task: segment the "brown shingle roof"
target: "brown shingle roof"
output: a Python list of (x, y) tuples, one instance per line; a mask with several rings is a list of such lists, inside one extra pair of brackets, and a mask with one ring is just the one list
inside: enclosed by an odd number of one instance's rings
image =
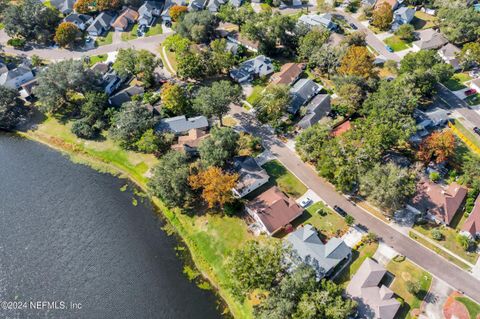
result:
[(198, 129), (190, 129), (187, 136), (179, 136), (177, 144), (173, 145), (172, 144), (172, 149), (177, 150), (183, 150), (185, 145), (194, 148), (198, 147), (201, 141), (205, 139), (208, 135), (204, 130)]
[(299, 77), (303, 70), (303, 66), (302, 64), (294, 63), (287, 63), (282, 66), (280, 71), (276, 73), (273, 74), (271, 78), (271, 83), (276, 85), (281, 84), (289, 85), (291, 84)]
[(480, 194), (476, 199), (474, 207), (464, 224), (462, 230), (468, 232), (473, 236), (475, 236), (480, 233)]
[(452, 183), (445, 188), (423, 177), (417, 185), (417, 192), (412, 201), (413, 206), (422, 211), (427, 212), (446, 224), (449, 225), (453, 219), (463, 202), (467, 193), (467, 189), (456, 183)]
[(295, 201), (284, 194), (276, 187), (272, 187), (255, 198), (246, 205), (248, 209), (256, 214), (265, 226), (270, 234), (274, 234), (275, 233), (293, 221), (303, 213), (303, 209), (297, 205)]
[(112, 27), (125, 29), (128, 27), (129, 23), (133, 23), (138, 20), (139, 14), (140, 13), (132, 9), (128, 8), (121, 14), (120, 14), (118, 18), (112, 23)]

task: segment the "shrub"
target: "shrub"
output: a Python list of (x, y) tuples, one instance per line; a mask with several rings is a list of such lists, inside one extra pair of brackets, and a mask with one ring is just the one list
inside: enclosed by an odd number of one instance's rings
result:
[(433, 239), (438, 241), (443, 240), (444, 237), (442, 232), (439, 229), (435, 228), (433, 230), (432, 228), (431, 235)]
[(80, 138), (89, 139), (95, 138), (98, 132), (91, 124), (90, 124), (88, 120), (84, 119), (80, 119), (76, 121), (75, 121), (72, 126), (71, 128), (71, 132)]
[(365, 242), (368, 243), (373, 243), (378, 241), (378, 237), (375, 233), (369, 232), (365, 237)]
[(429, 174), (429, 179), (430, 177), (431, 181), (436, 182), (440, 180), (440, 174), (438, 172), (434, 171), (433, 171)]
[(414, 282), (410, 281), (407, 281), (406, 284), (407, 291), (411, 293), (413, 295), (418, 295), (421, 290), (421, 286), (419, 282), (418, 281)]
[(237, 199), (230, 203), (226, 203), (224, 206), (224, 211), (227, 216), (234, 216), (243, 211), (243, 203), (241, 200)]
[(406, 257), (402, 255), (398, 254), (400, 255), (396, 255), (393, 259), (393, 261), (398, 262), (396, 263), (400, 263), (404, 261), (405, 261)]
[(21, 38), (12, 38), (7, 41), (7, 45), (12, 46), (15, 48), (23, 48), (25, 46), (26, 42), (26, 40)]
[(348, 215), (345, 217), (345, 221), (349, 226), (354, 224), (355, 220), (352, 216)]
[(464, 250), (467, 251), (471, 249), (473, 247), (474, 243), (468, 236), (462, 234), (458, 234), (456, 238), (457, 242), (461, 245)]

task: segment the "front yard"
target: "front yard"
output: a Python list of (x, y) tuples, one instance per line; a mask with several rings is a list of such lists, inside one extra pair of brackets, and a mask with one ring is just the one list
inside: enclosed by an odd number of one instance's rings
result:
[(156, 24), (150, 27), (146, 33), (145, 36), (151, 36), (161, 34), (163, 33), (163, 31), (161, 23), (156, 23)]
[[(411, 311), (415, 309), (419, 309), (423, 300), (428, 292), (432, 281), (432, 276), (427, 272), (421, 269), (411, 262), (407, 260), (399, 261), (391, 260), (387, 266), (386, 269), (396, 277), (389, 288), (397, 295), (403, 299), (404, 303), (397, 314), (395, 318), (412, 318)], [(417, 294), (413, 294), (407, 290), (407, 285), (408, 282), (420, 284), (420, 290)]]
[(465, 100), (470, 106), (474, 106), (480, 104), (480, 94), (478, 93), (471, 95), (466, 98)]
[(480, 305), (475, 302), (467, 297), (466, 297), (460, 296), (462, 297), (456, 297), (455, 299), (464, 305), (467, 309), (469, 313), (470, 317), (470, 319), (476, 319), (480, 317)]
[(412, 46), (408, 43), (404, 41), (399, 37), (395, 35), (385, 39), (384, 42), (393, 49), (394, 52), (405, 50), (411, 47)]
[(89, 66), (92, 66), (99, 62), (103, 62), (107, 60), (108, 56), (107, 54), (102, 54), (98, 55), (88, 57), (90, 58), (89, 62)]
[(468, 129), (457, 119), (455, 119), (455, 127), (464, 137), (468, 139), (468, 141), (480, 149), (480, 136), (477, 135), (476, 136), (474, 132)]
[(247, 102), (254, 106), (262, 97), (262, 93), (265, 88), (266, 88), (266, 84), (265, 81), (260, 81), (262, 80), (258, 79), (252, 82), (252, 91), (251, 93), (246, 99)]
[(263, 168), (266, 170), (270, 177), (270, 179), (268, 183), (260, 188), (261, 189), (266, 190), (265, 186), (268, 188), (275, 185), (283, 192), (296, 199), (303, 195), (307, 191), (307, 187), (296, 177), (289, 171), (277, 160), (273, 160), (263, 165)]
[(121, 36), (122, 41), (127, 41), (132, 40), (138, 38), (137, 32), (138, 30), (139, 25), (137, 24), (136, 24), (132, 27), (131, 31), (125, 32), (122, 33)]
[(112, 44), (113, 40), (113, 33), (115, 32), (110, 31), (103, 37), (97, 37), (95, 41), (95, 45), (98, 46), (100, 46)]
[(466, 87), (468, 86), (464, 85), (465, 82), (470, 80), (471, 78), (468, 74), (468, 73), (464, 72), (466, 73), (457, 73), (453, 75), (450, 79), (443, 83), (448, 89), (452, 91), (456, 91), (464, 89), (468, 88)]

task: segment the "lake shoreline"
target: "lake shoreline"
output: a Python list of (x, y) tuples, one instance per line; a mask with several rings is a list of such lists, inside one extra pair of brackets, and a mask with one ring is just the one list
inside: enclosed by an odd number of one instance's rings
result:
[(141, 181), (127, 171), (111, 162), (109, 162), (82, 151), (59, 137), (53, 136), (49, 139), (40, 137), (28, 131), (13, 131), (12, 133), (32, 141), (39, 143), (63, 154), (68, 156), (69, 160), (77, 164), (85, 165), (101, 173), (107, 173), (119, 178), (124, 178), (129, 180), (146, 194), (148, 199), (151, 203), (157, 215), (168, 223), (175, 232), (178, 240), (188, 248), (188, 254), (194, 266), (205, 280), (209, 283), (218, 297), (221, 305), (226, 305), (226, 311), (221, 314), (225, 317), (229, 315), (236, 317), (231, 304), (234, 301), (225, 296), (225, 292), (212, 277), (215, 276), (207, 270), (209, 265), (200, 261), (201, 257), (196, 255), (193, 243), (188, 241), (188, 235), (175, 215), (176, 213), (172, 210), (176, 210), (179, 208), (170, 209), (158, 198), (152, 195), (149, 191), (145, 181)]

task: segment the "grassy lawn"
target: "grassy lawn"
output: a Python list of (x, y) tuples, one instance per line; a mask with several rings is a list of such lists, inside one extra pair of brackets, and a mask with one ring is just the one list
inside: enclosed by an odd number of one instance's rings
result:
[(457, 258), (438, 248), (423, 238), (418, 236), (414, 233), (410, 231), (409, 233), (409, 237), (420, 243), (424, 246), (433, 251), (439, 255), (450, 261), (463, 269), (468, 270), (472, 268)]
[(262, 84), (256, 84), (258, 85), (254, 85), (253, 88), (252, 93), (247, 97), (246, 101), (253, 105), (254, 105), (260, 100), (262, 96), (261, 94), (263, 90), (264, 90), (266, 86)]
[(465, 100), (470, 106), (474, 106), (480, 104), (480, 94), (478, 93), (471, 95), (466, 98)]
[(0, 30), (3, 30), (5, 26), (4, 24), (0, 22)]
[(454, 91), (461, 90), (467, 88), (467, 86), (463, 83), (471, 79), (468, 73), (456, 73), (447, 81), (443, 83), (449, 90)]
[(99, 54), (101, 55), (91, 56), (90, 57), (90, 61), (89, 66), (92, 66), (99, 62), (103, 62), (107, 60), (108, 56), (107, 54)]
[[(152, 197), (153, 201), (180, 235), (188, 247), (196, 266), (205, 274), (215, 287), (219, 289), (218, 292), (228, 305), (235, 318), (249, 319), (253, 318), (251, 305), (247, 302), (240, 302), (228, 291), (229, 280), (224, 265), (227, 258), (231, 254), (232, 250), (239, 247), (252, 238), (244, 221), (237, 217), (225, 217), (217, 214), (211, 215), (185, 214), (179, 209), (168, 209), (158, 198)], [(53, 118), (47, 118), (43, 123), (39, 124), (36, 130), (27, 132), (28, 137), (48, 144), (69, 154), (73, 161), (87, 164), (96, 169), (116, 175), (120, 172), (129, 177), (146, 191), (147, 173), (158, 161), (154, 156), (126, 151), (122, 149), (107, 137), (100, 141), (89, 141), (78, 138), (70, 132), (71, 123), (64, 125)], [(261, 240), (267, 240), (262, 237)]]
[(417, 30), (423, 29), (427, 29), (431, 28), (435, 26), (438, 19), (437, 17), (430, 15), (420, 11), (416, 11), (415, 14), (414, 18), (411, 23), (415, 28)]
[(263, 167), (267, 172), (270, 176), (270, 181), (266, 184), (269, 186), (274, 185), (278, 186), (280, 190), (294, 198), (298, 198), (302, 195), (307, 191), (307, 187), (290, 172), (277, 160), (273, 160), (263, 165)]
[(456, 119), (455, 120), (455, 127), (473, 144), (479, 148), (480, 148), (480, 137), (477, 135), (472, 131), (466, 128), (461, 122)]
[(363, 244), (357, 249), (352, 250), (352, 260), (351, 264), (347, 267), (339, 274), (337, 276), (334, 280), (334, 282), (340, 285), (345, 288), (348, 284), (353, 276), (358, 270), (363, 262), (364, 262), (366, 258), (371, 258), (375, 253), (378, 247), (378, 243), (376, 241), (375, 243)]
[(401, 51), (407, 49), (411, 47), (411, 45), (407, 43), (395, 35), (385, 39), (384, 42), (393, 49), (394, 52)]
[(46, 6), (46, 7), (54, 9), (55, 7), (52, 5), (50, 0), (46, 0), (48, 1), (43, 2), (44, 6)]
[(160, 34), (164, 33), (163, 32), (163, 31), (161, 23), (157, 23), (149, 28), (149, 29), (145, 35), (146, 37)]
[(310, 224), (314, 226), (322, 235), (323, 239), (327, 240), (333, 237), (340, 237), (348, 230), (348, 226), (343, 218), (339, 215), (326, 206), (321, 202), (317, 202), (306, 209), (303, 215), (299, 218), (293, 223), (294, 227), (303, 224)]
[(113, 40), (113, 32), (109, 31), (106, 36), (102, 37), (97, 37), (96, 41), (95, 39), (95, 44), (96, 46), (100, 46), (112, 44)]
[[(167, 69), (170, 73), (174, 74), (176, 73), (177, 65), (175, 54), (174, 52), (170, 52), (169, 50), (163, 50), (163, 47), (161, 46), (160, 45), (159, 50), (160, 56), (163, 62), (163, 64)], [(171, 66), (173, 69), (170, 68), (168, 63), (165, 61), (169, 61)]]
[[(392, 260), (387, 266), (387, 270), (391, 273), (395, 275), (395, 279), (390, 287), (396, 294), (404, 300), (404, 304), (395, 318), (408, 318), (410, 311), (419, 308), (429, 289), (432, 281), (432, 277), (428, 272), (424, 271), (409, 261), (407, 260), (399, 262)], [(421, 290), (416, 296), (407, 291), (407, 282), (420, 282)]]
[(470, 319), (477, 319), (480, 315), (480, 305), (475, 302), (472, 300), (466, 297), (456, 297), (455, 299), (463, 304), (464, 304), (468, 311), (470, 316)]
[(132, 28), (132, 30), (128, 32), (123, 32), (121, 35), (122, 42), (123, 41), (127, 41), (132, 40), (138, 38), (137, 32), (138, 30), (139, 25), (137, 24), (135, 24)]

